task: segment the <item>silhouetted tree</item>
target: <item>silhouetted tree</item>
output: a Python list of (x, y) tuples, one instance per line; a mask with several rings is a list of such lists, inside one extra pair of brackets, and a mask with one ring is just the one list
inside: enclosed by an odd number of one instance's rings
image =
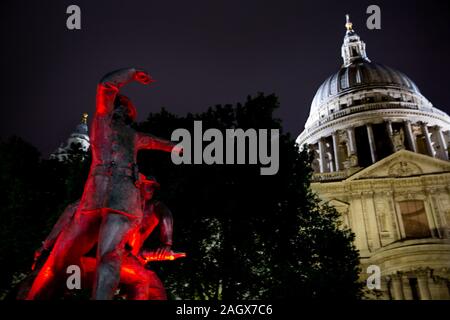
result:
[(38, 150), (28, 143), (14, 136), (5, 141), (0, 141), (0, 188), (3, 194), (0, 201), (0, 293), (6, 294), (12, 283), (20, 280), (21, 276), (29, 271), (33, 260), (34, 252), (45, 238), (65, 206), (81, 196), (89, 165), (90, 156), (75, 146), (70, 150), (68, 160), (61, 162), (57, 160), (41, 160)]
[[(295, 298), (359, 298), (358, 268), (359, 260), (358, 254), (352, 243), (353, 235), (350, 231), (341, 228), (338, 214), (334, 208), (321, 204), (319, 199), (311, 192), (310, 185), (311, 176), (310, 155), (305, 151), (300, 152), (293, 139), (287, 134), (280, 134), (280, 169), (277, 175), (261, 177), (258, 165), (173, 165), (169, 155), (151, 151), (140, 154), (139, 162), (140, 170), (158, 177), (162, 184), (161, 197), (175, 213), (175, 246), (188, 252), (188, 259), (164, 264), (161, 271), (171, 292), (177, 297), (189, 299)], [(193, 120), (202, 120), (203, 129), (216, 128), (223, 131), (228, 128), (281, 128), (281, 122), (272, 115), (279, 106), (277, 96), (260, 94), (255, 97), (248, 97), (245, 104), (229, 105), (218, 105), (200, 114), (189, 114), (185, 117), (176, 116), (163, 109), (158, 113), (150, 114), (147, 120), (139, 125), (140, 130), (170, 139), (171, 132), (179, 127), (193, 131)]]

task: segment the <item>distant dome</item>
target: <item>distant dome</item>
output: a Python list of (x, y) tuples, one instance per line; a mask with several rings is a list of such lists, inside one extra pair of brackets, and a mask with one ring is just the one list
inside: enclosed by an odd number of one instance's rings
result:
[(385, 88), (396, 88), (420, 95), (419, 89), (411, 79), (401, 72), (381, 64), (370, 62), (364, 59), (360, 59), (347, 66), (344, 66), (337, 72), (324, 81), (317, 91), (313, 100), (311, 107), (311, 113), (317, 112), (320, 106), (332, 99), (358, 90), (362, 90), (380, 87)]
[(73, 150), (73, 148), (80, 148), (83, 152), (87, 152), (90, 146), (89, 132), (87, 122), (88, 118), (88, 114), (84, 113), (82, 116), (81, 122), (77, 125), (74, 131), (67, 140), (66, 144), (62, 143), (61, 145), (57, 150), (50, 155), (50, 159), (56, 159), (60, 161), (64, 161), (69, 159), (69, 155)]
[(87, 124), (83, 123), (82, 123), (78, 125), (75, 130), (75, 133), (79, 134), (88, 135), (88, 128)]

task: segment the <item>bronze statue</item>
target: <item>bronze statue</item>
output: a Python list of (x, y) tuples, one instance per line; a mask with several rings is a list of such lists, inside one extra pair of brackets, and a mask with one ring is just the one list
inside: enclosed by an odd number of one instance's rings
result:
[(54, 280), (65, 275), (65, 268), (69, 265), (80, 265), (82, 257), (98, 242), (96, 268), (92, 298), (103, 300), (112, 299), (119, 282), (122, 262), (126, 254), (125, 246), (142, 222), (143, 214), (141, 196), (137, 183), (139, 178), (136, 162), (137, 152), (142, 149), (155, 149), (171, 152), (174, 146), (171, 142), (146, 134), (135, 131), (131, 125), (136, 119), (136, 109), (128, 98), (119, 94), (121, 87), (133, 81), (148, 85), (153, 81), (145, 71), (132, 69), (122, 69), (108, 74), (98, 83), (97, 92), (96, 112), (92, 124), (91, 139), (92, 161), (89, 175), (84, 187), (84, 191), (72, 223), (59, 235), (47, 260), (38, 274), (26, 299), (44, 298), (54, 289)]
[[(154, 190), (160, 188), (159, 183), (152, 177), (147, 178), (140, 174), (140, 185), (143, 204), (143, 219), (140, 226), (130, 238), (127, 244), (130, 251), (125, 255), (120, 274), (120, 290), (125, 292), (124, 297), (129, 300), (166, 300), (166, 295), (164, 286), (155, 273), (146, 267), (148, 261), (171, 260), (180, 257), (184, 257), (185, 253), (176, 253), (171, 250), (173, 230), (173, 219), (170, 210), (161, 202), (153, 199)], [(37, 273), (35, 266), (39, 268), (41, 257), (51, 250), (59, 234), (72, 223), (76, 223), (73, 218), (80, 201), (78, 200), (72, 204), (68, 205), (43, 243), (42, 247), (36, 250), (31, 278), (35, 277)], [(81, 265), (83, 273), (83, 287), (92, 287), (96, 264), (95, 258), (84, 255), (81, 259)], [(155, 250), (146, 250), (142, 248), (144, 242), (159, 224), (160, 246)], [(22, 299), (29, 288), (29, 281), (25, 281), (19, 290), (18, 299)]]

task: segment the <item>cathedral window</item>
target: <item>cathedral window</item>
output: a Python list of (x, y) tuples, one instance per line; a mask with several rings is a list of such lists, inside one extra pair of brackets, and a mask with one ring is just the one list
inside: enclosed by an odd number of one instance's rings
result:
[(431, 234), (427, 218), (425, 209), (424, 202), (419, 200), (408, 200), (399, 202), (400, 210), (403, 222), (404, 229), (406, 238), (426, 238), (431, 236)]

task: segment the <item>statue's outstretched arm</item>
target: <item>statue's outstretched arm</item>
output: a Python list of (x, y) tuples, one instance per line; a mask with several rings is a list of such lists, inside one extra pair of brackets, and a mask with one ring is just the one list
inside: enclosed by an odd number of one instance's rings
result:
[(80, 200), (79, 200), (67, 206), (61, 215), (58, 219), (53, 228), (43, 243), (44, 249), (48, 250), (52, 248), (57, 238), (62, 231), (68, 226), (76, 212), (78, 208)]
[(147, 72), (133, 68), (126, 68), (111, 72), (104, 76), (100, 81), (97, 87), (97, 93), (96, 110), (98, 115), (104, 115), (112, 112), (114, 105), (115, 98), (121, 87), (131, 82), (136, 81), (143, 84), (149, 84), (153, 81)]
[(138, 141), (137, 145), (137, 149), (143, 149), (152, 150), (150, 149), (160, 150), (168, 152), (170, 152), (174, 151), (179, 153), (182, 152), (182, 148), (181, 148), (171, 141), (160, 138), (157, 137), (150, 134), (144, 133), (138, 133), (137, 137)]

